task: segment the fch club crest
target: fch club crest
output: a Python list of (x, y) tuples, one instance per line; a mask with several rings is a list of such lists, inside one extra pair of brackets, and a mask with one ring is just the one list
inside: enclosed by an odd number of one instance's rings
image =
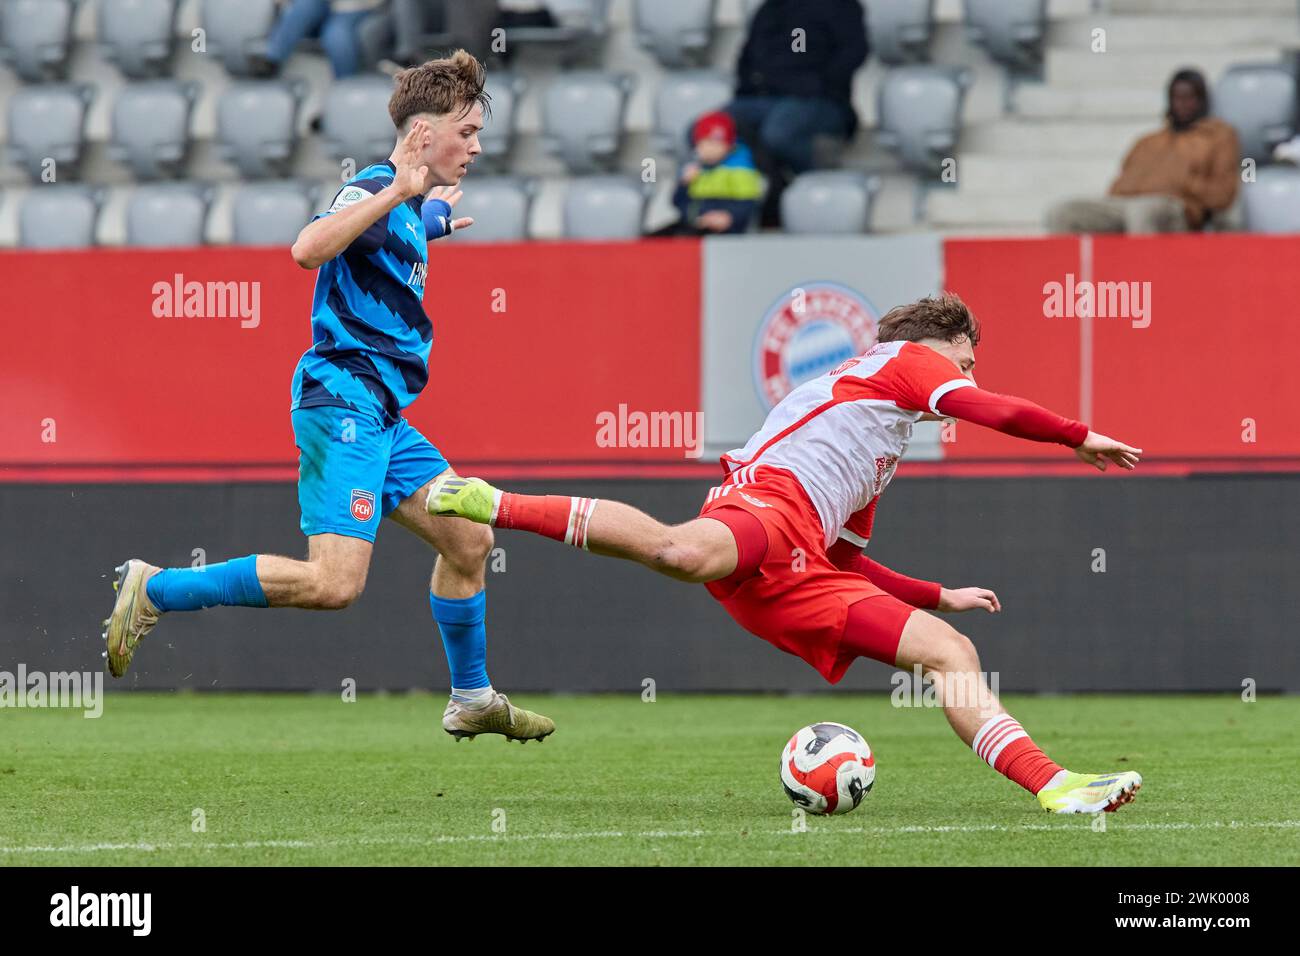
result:
[(363, 523), (367, 522), (373, 517), (376, 498), (372, 492), (354, 488), (351, 493), (351, 513), (354, 519)]
[(861, 354), (875, 344), (879, 314), (872, 304), (854, 289), (827, 280), (801, 284), (782, 294), (769, 308), (758, 328), (755, 338), (753, 372), (757, 394), (765, 409), (772, 408), (797, 386), (829, 371), (848, 359)]

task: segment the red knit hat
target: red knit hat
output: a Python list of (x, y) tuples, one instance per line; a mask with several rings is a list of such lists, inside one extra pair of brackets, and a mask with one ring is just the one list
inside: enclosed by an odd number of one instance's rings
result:
[(722, 111), (715, 111), (704, 114), (697, 119), (692, 130), (692, 144), (697, 144), (703, 139), (712, 137), (721, 138), (729, 145), (733, 145), (736, 140), (736, 128), (734, 119), (727, 113)]

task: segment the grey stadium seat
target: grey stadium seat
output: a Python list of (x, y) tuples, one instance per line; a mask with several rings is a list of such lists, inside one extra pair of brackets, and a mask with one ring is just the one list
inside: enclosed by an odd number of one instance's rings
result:
[(448, 47), (453, 41), (452, 35), (446, 32), (446, 21), (445, 0), (392, 0), (395, 55), (403, 61), (424, 59), (431, 51)]
[(1254, 158), (1257, 164), (1271, 163), (1274, 147), (1295, 135), (1294, 120), (1296, 109), (1296, 76), (1280, 64), (1242, 64), (1230, 67), (1215, 86), (1212, 99), (1214, 113), (1237, 130), (1243, 157)]
[(19, 213), (19, 247), (30, 249), (86, 248), (94, 245), (97, 218), (103, 197), (102, 190), (75, 185), (42, 185), (32, 189), (23, 200)]
[(643, 184), (636, 178), (612, 175), (573, 178), (569, 181), (563, 204), (562, 216), (564, 237), (568, 239), (588, 240), (633, 239), (642, 235), (642, 223), (648, 196)]
[(93, 88), (83, 83), (20, 88), (14, 92), (8, 102), (8, 132), (9, 154), (36, 179), (41, 179), (45, 161), (50, 158), (55, 161), (54, 173), (58, 181), (77, 178), (84, 145), (84, 125), (89, 104), (93, 97)]
[(75, 6), (72, 0), (5, 0), (0, 6), (0, 57), (10, 63), (21, 79), (27, 82), (46, 82), (66, 78)]
[(1277, 166), (1258, 170), (1255, 182), (1242, 184), (1241, 191), (1247, 231), (1259, 233), (1300, 233), (1300, 169), (1288, 166)]
[(935, 27), (934, 0), (873, 0), (866, 4), (867, 10), (868, 35), (873, 53), (885, 65), (897, 65), (929, 61), (930, 47)]
[(255, 183), (244, 186), (235, 195), (232, 202), (232, 243), (236, 245), (257, 246), (280, 246), (291, 245), (314, 214), (315, 189), (308, 184), (290, 180), (286, 181)]
[(305, 93), (305, 84), (300, 80), (284, 82), (247, 80), (231, 84), (223, 93), (217, 102), (217, 146), (223, 158), (236, 165), (243, 176), (250, 178), (278, 177), (286, 174), (297, 140), (296, 118), (299, 105)]
[(1047, 0), (963, 0), (965, 22), (969, 39), (985, 49), (991, 58), (1014, 72), (1032, 72), (1041, 65), (1043, 44), (1047, 25)]
[(509, 27), (504, 38), (508, 44), (543, 44), (560, 51), (562, 58), (567, 61), (575, 61), (607, 34), (609, 28), (608, 17), (609, 0), (546, 0), (545, 6), (558, 24), (553, 27)]
[(136, 178), (148, 180), (174, 177), (178, 175), (188, 153), (190, 115), (199, 91), (198, 83), (177, 83), (157, 81), (128, 85), (118, 96), (112, 109), (112, 130), (108, 151), (111, 158), (128, 165)]
[(905, 165), (916, 171), (936, 175), (941, 172), (943, 159), (954, 155), (961, 124), (962, 108), (970, 74), (966, 69), (936, 66), (912, 65), (892, 68), (879, 87), (877, 142), (898, 152)]
[(710, 71), (686, 71), (664, 75), (655, 94), (651, 138), (652, 148), (681, 157), (688, 148), (690, 130), (695, 120), (704, 113), (719, 109), (731, 100), (734, 81), (723, 74)]
[(129, 78), (155, 77), (167, 73), (170, 58), (174, 49), (177, 0), (98, 0), (97, 36), (101, 54)]
[(713, 38), (716, 0), (635, 0), (633, 18), (635, 31), (639, 44), (650, 52), (663, 65), (676, 68), (700, 61), (706, 55)]
[(391, 11), (385, 7), (381, 7), (365, 15), (357, 24), (356, 31), (359, 55), (358, 57), (360, 69), (364, 71), (375, 69), (381, 60), (393, 57), (394, 33), (394, 25)]
[(276, 0), (203, 0), (201, 11), (201, 23), (205, 32), (208, 52), (217, 54), (228, 72), (238, 76), (249, 75), (249, 54), (265, 55), (266, 41), (276, 19)]
[(389, 156), (397, 137), (387, 110), (393, 87), (391, 80), (380, 77), (363, 76), (346, 78), (333, 82), (327, 90), (323, 106), (322, 129), (327, 148), (337, 160), (353, 160), (357, 169)]
[(479, 137), (482, 152), (475, 162), (492, 168), (504, 164), (513, 144), (517, 125), (518, 105), (526, 87), (526, 82), (520, 75), (499, 71), (490, 71), (484, 88), (490, 96), (490, 115), (484, 119), (485, 126)]
[(549, 151), (559, 156), (571, 172), (586, 173), (609, 168), (615, 160), (622, 141), (623, 120), (627, 99), (633, 84), (630, 76), (589, 71), (578, 71), (559, 75), (544, 91), (542, 106), (542, 140)]
[(869, 231), (872, 205), (879, 188), (879, 178), (855, 171), (840, 170), (810, 172), (797, 176), (781, 196), (782, 225), (786, 232), (801, 234), (855, 234)]
[(503, 176), (469, 179), (464, 188), (464, 194), (452, 213), (454, 217), (472, 217), (475, 221), (471, 228), (452, 233), (451, 240), (457, 242), (502, 242), (523, 241), (528, 239), (528, 222), (536, 187), (532, 180)]
[(126, 245), (134, 247), (177, 248), (203, 245), (206, 219), (212, 195), (211, 188), (194, 182), (141, 185), (129, 198), (126, 209)]

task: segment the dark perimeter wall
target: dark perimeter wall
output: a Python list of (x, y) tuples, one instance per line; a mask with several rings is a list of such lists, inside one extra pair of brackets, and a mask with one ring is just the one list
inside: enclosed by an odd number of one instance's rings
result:
[[(972, 612), (947, 618), (976, 642), (984, 669), (998, 672), (1001, 689), (1051, 692), (1097, 690), (1239, 691), (1246, 677), (1263, 690), (1300, 691), (1298, 550), (1300, 475), (1175, 478), (987, 479), (899, 478), (882, 500), (869, 553), (894, 569), (956, 585), (994, 588), (1005, 607), (1000, 615)], [(816, 690), (827, 686), (811, 668), (739, 629), (701, 587), (679, 584), (627, 563), (586, 554), (531, 535), (501, 531), (488, 582), (489, 666), (494, 685), (516, 691), (640, 691), (644, 678), (654, 678), (658, 693), (688, 690)], [(293, 484), (0, 485), (0, 669), (81, 670), (101, 668), (100, 622), (111, 610), (113, 566), (134, 555), (159, 564), (190, 565), (198, 548), (213, 562), (254, 552), (305, 553)], [(426, 600), (433, 553), (391, 521), (383, 523), (364, 597), (344, 612), (221, 608), (171, 615), (147, 638), (123, 686), (148, 688), (337, 690), (348, 677), (361, 689), (445, 688), (448, 673)], [(622, 481), (512, 482), (513, 490), (621, 498), (673, 523), (694, 517), (709, 481)], [(840, 688), (888, 690), (893, 669), (867, 660), (855, 664)]]

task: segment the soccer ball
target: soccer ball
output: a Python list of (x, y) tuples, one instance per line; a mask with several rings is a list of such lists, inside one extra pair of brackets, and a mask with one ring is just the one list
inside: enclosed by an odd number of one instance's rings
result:
[(843, 724), (824, 722), (801, 728), (782, 750), (780, 775), (783, 788), (792, 801), (807, 812), (827, 815), (845, 813), (855, 809), (872, 787), (875, 775), (874, 758), (865, 739), (855, 731)]

